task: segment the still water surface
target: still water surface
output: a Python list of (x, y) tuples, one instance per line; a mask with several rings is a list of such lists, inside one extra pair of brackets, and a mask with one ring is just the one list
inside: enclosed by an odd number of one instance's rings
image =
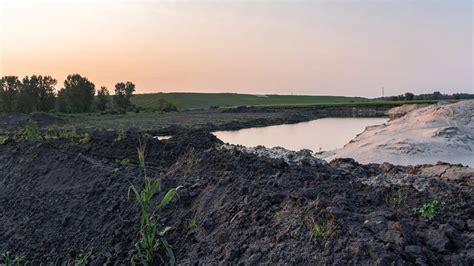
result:
[(316, 152), (322, 150), (326, 151), (341, 148), (358, 134), (364, 131), (364, 127), (383, 124), (389, 120), (386, 118), (324, 118), (300, 123), (264, 127), (243, 129), (234, 131), (218, 131), (213, 134), (226, 143), (234, 144), (238, 144), (249, 147), (261, 145), (268, 147), (280, 146), (291, 150), (310, 149)]

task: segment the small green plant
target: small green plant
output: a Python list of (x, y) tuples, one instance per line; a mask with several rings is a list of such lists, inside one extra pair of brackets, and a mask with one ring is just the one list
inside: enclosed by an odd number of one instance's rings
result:
[(430, 202), (425, 204), (424, 204), (419, 208), (414, 208), (413, 211), (414, 213), (418, 214), (424, 218), (429, 220), (433, 220), (435, 217), (437, 213), (437, 209), (439, 204), (439, 201), (435, 199)]
[(0, 135), (0, 145), (2, 145), (6, 144), (9, 139), (10, 138), (6, 135)]
[(78, 255), (79, 256), (75, 259), (74, 264), (76, 266), (84, 266), (88, 265), (88, 262), (94, 258), (92, 255), (92, 251), (89, 251), (85, 252), (85, 251)]
[(89, 134), (87, 133), (83, 133), (79, 134), (78, 138), (78, 142), (81, 144), (85, 144), (89, 143), (91, 139)]
[(117, 129), (117, 135), (115, 139), (115, 142), (120, 142), (124, 140), (125, 140), (126, 137), (125, 132), (123, 125), (120, 125)]
[(115, 162), (118, 163), (122, 164), (123, 165), (128, 165), (130, 162), (131, 161), (127, 158), (123, 158), (125, 159), (116, 159)]
[(186, 224), (187, 229), (193, 229), (197, 227), (197, 219), (198, 218), (194, 217), (187, 223), (187, 226)]
[(311, 221), (311, 238), (317, 238), (325, 240), (334, 235), (336, 228), (334, 223), (334, 219), (329, 219), (326, 223), (322, 224), (316, 221), (312, 218)]
[[(165, 236), (166, 232), (170, 230), (170, 227), (166, 227), (161, 231), (159, 227), (157, 215), (160, 210), (170, 203), (172, 199), (176, 196), (177, 192), (175, 188), (170, 189), (162, 198), (158, 204), (153, 204), (152, 200), (161, 189), (161, 180), (148, 178), (145, 163), (145, 146), (140, 144), (137, 149), (138, 155), (139, 166), (143, 173), (144, 183), (143, 189), (139, 190), (132, 183), (128, 190), (128, 197), (133, 198), (139, 203), (140, 209), (140, 239), (135, 245), (137, 254), (132, 257), (131, 262), (132, 265), (153, 265), (156, 256), (160, 259), (162, 264), (175, 265), (175, 260), (174, 253)], [(163, 255), (166, 254), (167, 262)]]
[(24, 256), (16, 256), (7, 251), (7, 252), (0, 255), (0, 266), (16, 266), (25, 265), (27, 261), (26, 260)]
[(394, 196), (390, 198), (390, 197), (386, 196), (385, 201), (388, 205), (390, 205), (398, 207), (402, 207), (407, 206), (407, 202), (406, 198), (401, 191), (402, 190), (398, 190)]

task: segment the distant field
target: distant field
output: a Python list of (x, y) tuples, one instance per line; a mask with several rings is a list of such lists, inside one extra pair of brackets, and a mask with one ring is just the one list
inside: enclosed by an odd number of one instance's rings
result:
[[(402, 101), (385, 101), (377, 100), (368, 99), (359, 101), (337, 102), (325, 102), (309, 104), (287, 104), (277, 105), (273, 104), (267, 105), (261, 105), (258, 107), (285, 108), (300, 108), (323, 107), (395, 107), (400, 106), (404, 104), (434, 104), (440, 101), (436, 100), (424, 100)], [(453, 103), (459, 100), (446, 100), (449, 102)]]
[(153, 94), (138, 94), (132, 97), (132, 101), (135, 105), (149, 109), (155, 109), (160, 99), (164, 99), (176, 105), (179, 110), (200, 109), (207, 109), (212, 106), (226, 107), (245, 106), (286, 106), (299, 105), (332, 104), (369, 101), (368, 99), (360, 97), (325, 96), (273, 95), (256, 95), (246, 94), (224, 93), (155, 93)]

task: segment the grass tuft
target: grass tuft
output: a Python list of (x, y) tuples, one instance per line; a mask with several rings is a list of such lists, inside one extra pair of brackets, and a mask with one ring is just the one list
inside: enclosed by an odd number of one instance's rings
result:
[(14, 255), (7, 251), (6, 253), (0, 254), (0, 266), (15, 266), (26, 265), (28, 262), (25, 257), (26, 256), (22, 256)]
[(389, 205), (397, 207), (403, 207), (408, 206), (406, 197), (405, 196), (402, 192), (401, 190), (398, 190), (394, 196), (390, 198), (389, 196), (385, 197), (385, 201), (387, 205)]
[(310, 235), (311, 233), (311, 238), (317, 238), (325, 240), (329, 238), (335, 234), (336, 228), (336, 227), (334, 223), (334, 219), (331, 218), (324, 223), (320, 223), (315, 220), (312, 217), (311, 222), (311, 228)]

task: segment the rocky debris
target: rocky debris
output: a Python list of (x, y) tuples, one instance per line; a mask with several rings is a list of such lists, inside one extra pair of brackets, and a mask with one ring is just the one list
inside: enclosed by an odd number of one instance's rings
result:
[(464, 166), (445, 164), (447, 163), (441, 163), (436, 165), (431, 166), (427, 166), (420, 169), (419, 174), (422, 175), (437, 178), (444, 179), (449, 181), (458, 182), (464, 182), (474, 187), (474, 169)]
[[(466, 179), (455, 180), (418, 174), (434, 165), (406, 167), (388, 164), (360, 164), (351, 159), (337, 159), (328, 164), (296, 153), (291, 156), (280, 149), (275, 157), (275, 151), (250, 150), (235, 146), (215, 148), (220, 142), (212, 135), (203, 131), (175, 132), (173, 138), (162, 141), (152, 138), (146, 140), (147, 165), (150, 176), (161, 176), (164, 189), (180, 186), (179, 196), (159, 214), (159, 223), (172, 228), (167, 237), (173, 247), (178, 264), (443, 264), (472, 265), (474, 261), (473, 189)], [(92, 252), (94, 266), (107, 261), (113, 264), (127, 264), (137, 241), (139, 218), (138, 206), (126, 197), (129, 182), (140, 184), (140, 173), (136, 158), (136, 148), (140, 134), (130, 132), (124, 141), (114, 142), (114, 133), (94, 132), (89, 143), (72, 145), (65, 139), (41, 142), (11, 142), (0, 146), (0, 254), (7, 251), (24, 256), (35, 263), (71, 263), (88, 249)], [(440, 202), (433, 219), (429, 220), (411, 211), (434, 199)], [(316, 221), (319, 225), (331, 224), (331, 234), (326, 238), (315, 237), (310, 233)], [(193, 218), (197, 226), (187, 226)], [(314, 163), (302, 163), (312, 159)]]
[(285, 163), (289, 164), (304, 165), (328, 165), (325, 161), (312, 156), (312, 151), (308, 150), (293, 151), (280, 147), (267, 148), (263, 146), (249, 147), (238, 145), (225, 144), (218, 148), (221, 149), (234, 150), (257, 155), (257, 156), (275, 159), (282, 159)]

